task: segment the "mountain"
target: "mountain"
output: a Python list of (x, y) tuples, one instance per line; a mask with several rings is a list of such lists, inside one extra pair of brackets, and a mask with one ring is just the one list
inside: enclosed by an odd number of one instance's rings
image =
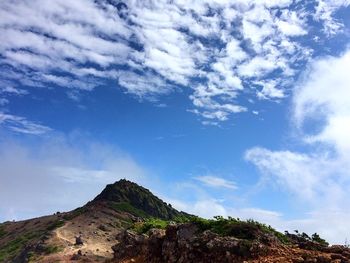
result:
[(105, 189), (91, 201), (81, 207), (69, 212), (58, 212), (52, 215), (16, 222), (5, 222), (0, 224), (0, 262), (9, 262), (13, 263), (34, 262), (46, 263), (57, 262), (107, 262), (111, 263), (124, 262), (154, 263), (169, 262), (248, 262), (252, 263), (265, 262), (318, 262), (323, 263), (350, 262), (350, 249), (343, 246), (330, 246), (316, 233), (310, 237), (304, 233), (280, 233), (271, 227), (252, 220), (244, 221), (230, 217), (226, 219), (219, 216), (212, 219), (205, 219), (178, 211), (154, 195), (147, 189), (127, 180), (121, 180), (113, 184), (107, 185)]
[(113, 257), (113, 252), (111, 248), (116, 242), (115, 236), (122, 230), (129, 228), (136, 222), (152, 218), (156, 218), (168, 220), (189, 216), (188, 214), (178, 211), (154, 195), (147, 189), (127, 180), (121, 180), (113, 184), (107, 185), (104, 190), (91, 201), (82, 207), (69, 212), (58, 212), (52, 215), (16, 222), (5, 222), (0, 225), (0, 262), (55, 262), (55, 260), (69, 260), (72, 254), (76, 253), (82, 248), (76, 247), (75, 249), (76, 236), (81, 236), (83, 241), (83, 247), (89, 258), (95, 262), (102, 262), (106, 259)]
[(174, 219), (177, 217), (186, 216), (185, 212), (180, 212), (173, 208), (171, 205), (164, 202), (160, 199), (154, 195), (147, 189), (134, 183), (124, 179), (123, 179), (115, 183), (107, 185), (105, 189), (93, 200), (93, 202), (102, 201), (109, 202), (111, 206), (125, 211), (129, 211), (135, 215), (139, 215), (142, 217), (154, 217), (169, 220)]

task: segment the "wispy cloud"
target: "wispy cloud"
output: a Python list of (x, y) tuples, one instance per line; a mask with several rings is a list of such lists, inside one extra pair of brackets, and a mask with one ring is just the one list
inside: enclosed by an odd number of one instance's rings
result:
[[(191, 89), (190, 100), (194, 103), (191, 111), (201, 116), (206, 123), (215, 123), (227, 120), (231, 114), (247, 111), (247, 106), (239, 102), (240, 96), (255, 96), (277, 102), (287, 96), (291, 80), (299, 74), (301, 65), (305, 64), (312, 55), (312, 47), (306, 44), (316, 37), (327, 36), (320, 28), (325, 27), (336, 33), (341, 26), (341, 21), (334, 20), (333, 15), (338, 8), (348, 5), (348, 1), (324, 1), (318, 0), (311, 3), (317, 11), (313, 21), (309, 20), (311, 12), (301, 3), (293, 5), (293, 1), (195, 1), (191, 3), (180, 1), (159, 1), (155, 2), (143, 1), (127, 1), (123, 4), (110, 1), (78, 0), (74, 1), (54, 0), (49, 2), (41, 0), (19, 0), (15, 1), (2, 1), (0, 5), (0, 33), (3, 37), (0, 46), (1, 57), (0, 61), (2, 82), (14, 87), (19, 82), (22, 86), (43, 87), (55, 85), (87, 91), (104, 84), (106, 80), (113, 80), (128, 93), (150, 99), (182, 88)], [(311, 24), (316, 26), (313, 31), (309, 31)], [(309, 41), (299, 41), (301, 36)]]
[(4, 126), (13, 131), (19, 133), (38, 135), (46, 133), (52, 131), (52, 129), (46, 126), (31, 121), (23, 117), (4, 113), (0, 111), (0, 126)]
[(194, 177), (194, 179), (199, 181), (205, 185), (207, 186), (221, 188), (233, 189), (237, 189), (235, 182), (219, 177), (210, 175), (205, 175), (207, 176), (200, 176)]
[(318, 0), (317, 6), (316, 8), (316, 12), (314, 15), (315, 19), (323, 21), (323, 29), (325, 33), (329, 35), (333, 35), (337, 33), (342, 30), (343, 30), (344, 24), (340, 21), (336, 19), (334, 19), (333, 15), (338, 9), (342, 7), (346, 7), (350, 5), (350, 2), (347, 0), (342, 0), (338, 1), (334, 0)]

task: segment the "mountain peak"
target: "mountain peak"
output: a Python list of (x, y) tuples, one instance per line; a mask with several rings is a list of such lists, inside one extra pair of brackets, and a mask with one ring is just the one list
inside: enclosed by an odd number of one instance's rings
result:
[(170, 220), (185, 214), (171, 207), (171, 205), (166, 203), (154, 195), (147, 189), (133, 182), (129, 181), (125, 179), (121, 179), (113, 184), (108, 184), (105, 188), (92, 202), (105, 201), (109, 203), (115, 207), (120, 209), (124, 209), (132, 211), (139, 211), (141, 216), (151, 217), (155, 217)]

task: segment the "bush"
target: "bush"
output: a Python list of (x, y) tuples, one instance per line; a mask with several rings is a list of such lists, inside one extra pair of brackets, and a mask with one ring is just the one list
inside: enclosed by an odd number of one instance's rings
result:
[(316, 233), (314, 233), (311, 237), (312, 241), (313, 241), (325, 246), (328, 246), (329, 244), (330, 243), (326, 242), (326, 240), (322, 238)]
[(242, 221), (238, 218), (227, 217), (227, 219), (221, 216), (215, 216), (214, 219), (205, 219), (198, 217), (194, 217), (190, 218), (190, 221), (198, 226), (202, 231), (209, 230), (220, 235), (227, 236), (233, 236), (242, 239), (253, 240), (258, 238), (262, 233), (274, 235), (277, 238), (283, 243), (289, 243), (289, 239), (283, 234), (271, 227), (253, 220)]
[(169, 221), (159, 219), (151, 218), (152, 219), (147, 219), (147, 220), (143, 222), (139, 222), (135, 223), (132, 227), (132, 231), (133, 230), (139, 234), (143, 234), (148, 233), (149, 230), (153, 228), (161, 229), (165, 229), (168, 225), (171, 222)]

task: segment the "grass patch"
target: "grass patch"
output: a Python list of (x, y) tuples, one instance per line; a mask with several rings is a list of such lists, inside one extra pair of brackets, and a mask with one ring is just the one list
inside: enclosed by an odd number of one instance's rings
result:
[(50, 254), (57, 253), (63, 251), (63, 248), (58, 246), (46, 246), (44, 252), (46, 254)]
[(46, 229), (46, 230), (51, 231), (56, 229), (57, 228), (61, 227), (66, 223), (62, 220), (58, 220), (54, 222), (49, 225)]
[(82, 214), (87, 211), (87, 208), (83, 207), (79, 207), (81, 208), (78, 208), (72, 211), (67, 213), (68, 214), (63, 215), (63, 219), (67, 220), (67, 221), (71, 220), (76, 217)]
[(7, 233), (5, 230), (5, 227), (2, 225), (0, 225), (0, 238), (4, 237)]
[(127, 202), (114, 202), (110, 204), (111, 208), (117, 211), (120, 211), (127, 212), (136, 216), (144, 218), (149, 218), (149, 215), (145, 212), (142, 210), (136, 208), (129, 203)]
[(32, 240), (39, 237), (43, 233), (39, 232), (29, 232), (15, 239), (10, 241), (0, 248), (0, 262), (11, 259), (18, 255), (21, 250)]

